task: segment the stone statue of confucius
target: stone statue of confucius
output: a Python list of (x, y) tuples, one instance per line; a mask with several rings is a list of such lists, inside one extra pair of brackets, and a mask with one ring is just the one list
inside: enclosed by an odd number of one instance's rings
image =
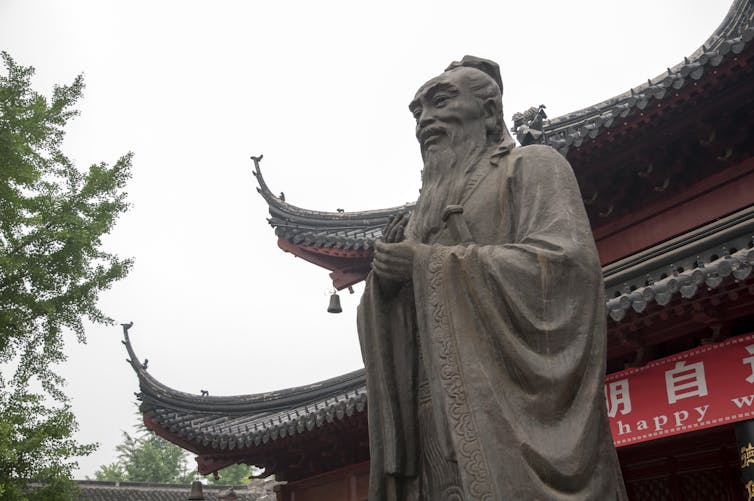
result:
[(410, 104), (424, 164), (421, 195), (412, 214), (394, 217), (375, 246), (373, 266), (359, 309), (358, 329), (367, 376), (370, 453), (371, 457), (370, 501), (397, 500), (531, 501), (536, 500), (621, 501), (627, 499), (607, 420), (603, 390), (606, 332), (602, 276), (596, 249), (575, 177), (566, 159), (548, 146), (515, 147), (502, 118), (502, 81), (497, 63), (468, 56), (422, 86)]

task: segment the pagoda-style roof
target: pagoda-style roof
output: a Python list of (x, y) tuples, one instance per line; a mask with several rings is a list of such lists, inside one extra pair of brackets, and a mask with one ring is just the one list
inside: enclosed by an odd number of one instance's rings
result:
[(312, 431), (321, 429), (326, 433), (349, 426), (348, 421), (365, 411), (366, 403), (365, 375), (363, 369), (323, 381), (302, 386), (258, 394), (227, 396), (196, 395), (172, 389), (153, 378), (133, 351), (128, 332), (132, 324), (124, 325), (124, 343), (128, 352), (129, 361), (139, 380), (140, 392), (136, 395), (141, 401), (140, 407), (146, 426), (165, 438), (196, 454), (200, 473), (208, 474), (243, 459), (258, 458), (254, 465), (267, 468), (264, 475), (277, 473), (275, 465), (269, 459), (275, 450), (295, 447), (296, 439)]
[[(731, 182), (754, 170), (754, 56), (754, 4), (748, 0), (736, 0), (721, 24), (699, 49), (657, 76), (613, 97), (586, 108), (547, 120), (534, 109), (515, 121), (519, 140), (524, 144), (539, 142), (552, 146), (568, 158), (578, 179), (603, 263), (610, 263), (721, 216), (731, 213), (751, 204), (751, 197), (739, 190), (736, 196), (721, 195), (715, 209), (721, 213), (708, 215), (698, 210), (687, 210), (698, 217), (681, 228), (665, 228), (652, 234), (639, 229), (645, 235), (629, 245), (614, 235), (649, 214), (680, 204), (678, 198), (693, 191), (696, 197), (710, 190), (709, 182)], [(258, 190), (267, 202), (271, 216), (268, 222), (274, 227), (280, 248), (330, 270), (335, 288), (342, 289), (364, 279), (370, 268), (372, 246), (391, 215), (412, 209), (412, 204), (376, 210), (353, 212), (322, 212), (300, 208), (273, 194), (263, 179), (259, 165), (261, 157), (254, 157), (255, 175), (260, 185)]]

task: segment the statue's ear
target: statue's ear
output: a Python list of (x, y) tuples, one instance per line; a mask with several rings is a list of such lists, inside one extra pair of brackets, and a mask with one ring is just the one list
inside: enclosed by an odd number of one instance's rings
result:
[(485, 124), (488, 136), (492, 136), (498, 142), (502, 136), (502, 127), (504, 126), (502, 122), (502, 109), (500, 101), (493, 98), (489, 98), (484, 101), (483, 106)]

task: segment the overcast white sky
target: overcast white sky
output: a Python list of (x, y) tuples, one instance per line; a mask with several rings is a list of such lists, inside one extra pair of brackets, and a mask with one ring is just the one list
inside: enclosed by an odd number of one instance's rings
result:
[[(20, 63), (37, 67), (36, 89), (48, 94), (54, 83), (67, 83), (83, 72), (87, 83), (80, 116), (70, 126), (65, 149), (81, 168), (134, 151), (133, 177), (127, 189), (132, 206), (106, 244), (110, 250), (136, 259), (132, 274), (101, 297), (102, 308), (119, 322), (135, 321), (131, 336), (138, 356), (150, 359), (150, 373), (171, 387), (194, 393), (206, 388), (212, 395), (254, 393), (318, 381), (362, 367), (355, 326), (355, 311), (359, 295), (342, 294), (343, 315), (325, 313), (330, 285), (328, 272), (278, 250), (264, 201), (256, 193), (249, 155), (264, 153), (263, 171), (272, 191), (284, 191), (288, 202), (305, 208), (359, 210), (393, 206), (415, 200), (419, 183), (420, 158), (407, 105), (420, 84), (466, 53), (498, 60), (503, 71), (505, 116), (544, 103), (551, 117), (574, 111), (637, 86), (696, 51), (723, 19), (731, 0), (542, 1), (292, 2), (214, 1), (80, 1), (0, 0), (0, 46)], [(137, 379), (124, 359), (120, 327), (92, 326), (86, 345), (68, 344), (69, 361), (61, 368), (81, 428), (78, 439), (102, 444), (96, 453), (80, 460), (79, 477), (91, 476), (98, 466), (114, 460), (114, 447), (135, 422), (134, 405)]]

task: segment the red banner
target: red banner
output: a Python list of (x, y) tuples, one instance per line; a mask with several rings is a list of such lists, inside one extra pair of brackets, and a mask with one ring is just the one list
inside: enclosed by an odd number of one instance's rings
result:
[(608, 375), (606, 379), (605, 392), (611, 429), (616, 447), (624, 446), (650, 440), (754, 418), (754, 334), (747, 334), (715, 344), (705, 345), (695, 349), (651, 362), (642, 367), (629, 369)]

